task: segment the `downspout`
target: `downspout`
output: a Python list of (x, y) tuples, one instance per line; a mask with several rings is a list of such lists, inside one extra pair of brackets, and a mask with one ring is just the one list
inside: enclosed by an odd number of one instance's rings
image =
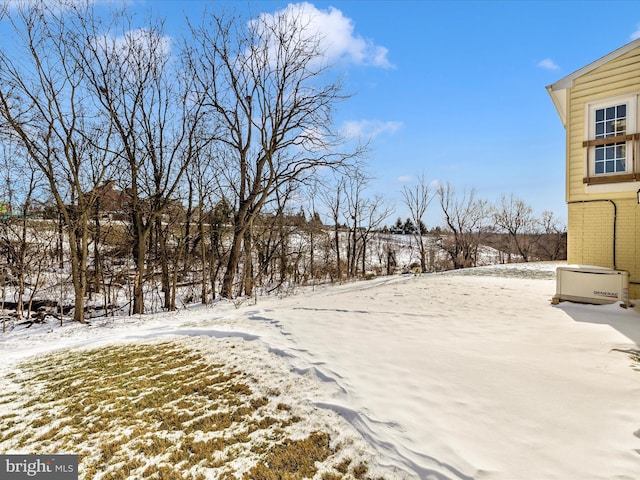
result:
[(567, 202), (568, 205), (580, 203), (606, 202), (608, 202), (612, 204), (614, 210), (613, 221), (613, 246), (612, 250), (613, 256), (613, 269), (615, 270), (617, 269), (616, 248), (617, 224), (617, 205), (613, 200), (609, 199), (593, 199), (589, 200), (583, 200), (571, 201)]

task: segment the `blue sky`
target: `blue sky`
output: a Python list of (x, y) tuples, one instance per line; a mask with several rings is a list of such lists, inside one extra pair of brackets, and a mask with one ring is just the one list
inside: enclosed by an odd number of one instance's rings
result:
[[(474, 187), (479, 197), (492, 201), (511, 193), (529, 203), (537, 214), (549, 209), (562, 219), (567, 219), (564, 197), (564, 129), (544, 87), (631, 41), (640, 29), (640, 3), (629, 1), (397, 1), (310, 1), (305, 7), (317, 17), (318, 27), (333, 46), (334, 59), (345, 78), (347, 91), (355, 95), (341, 106), (335, 119), (341, 128), (370, 137), (369, 171), (375, 178), (370, 192), (382, 194), (397, 210), (388, 223), (407, 214), (400, 191), (422, 173), (430, 182), (449, 182), (461, 193)], [(205, 4), (211, 9), (234, 9), (247, 13), (247, 18), (280, 10), (296, 2), (268, 1), (133, 0), (129, 3), (138, 12), (150, 11), (167, 18), (167, 33), (179, 36), (186, 14), (197, 21)], [(433, 201), (426, 225), (442, 224), (437, 205)]]
[[(513, 194), (529, 203), (537, 214), (549, 209), (562, 219), (566, 219), (564, 162), (565, 146), (564, 129), (545, 89), (548, 85), (630, 41), (640, 27), (640, 2), (521, 1), (358, 1), (308, 2), (326, 16), (337, 11), (350, 22), (352, 42), (365, 41), (371, 54), (386, 49), (386, 62), (360, 61), (346, 53), (342, 58), (347, 90), (355, 94), (338, 112), (337, 121), (345, 126), (361, 126), (363, 135), (371, 135), (370, 171), (376, 177), (371, 192), (381, 193), (397, 206), (395, 216), (406, 216), (400, 191), (422, 172), (429, 181), (450, 182), (459, 192), (475, 188), (479, 197), (495, 201), (503, 194)], [(255, 2), (215, 2), (211, 8), (227, 6), (250, 9), (254, 14), (279, 10), (294, 2), (259, 1)], [(202, 2), (165, 2), (153, 2), (162, 11), (180, 10), (189, 5), (190, 14), (200, 10)], [(441, 223), (438, 207), (434, 201), (427, 219), (428, 226)], [(327, 38), (340, 33), (326, 26)]]

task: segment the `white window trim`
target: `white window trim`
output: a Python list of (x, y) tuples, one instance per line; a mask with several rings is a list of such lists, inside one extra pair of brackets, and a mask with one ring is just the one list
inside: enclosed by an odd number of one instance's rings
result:
[[(607, 98), (585, 104), (585, 140), (595, 140), (595, 111), (606, 107), (615, 106), (625, 103), (627, 104), (627, 135), (638, 133), (637, 125), (638, 109), (638, 94), (633, 94)], [(595, 174), (595, 146), (585, 148), (584, 159), (584, 177), (612, 177), (632, 173), (636, 161), (633, 141), (626, 141), (626, 157), (625, 172)]]
[[(639, 188), (638, 182), (628, 181), (623, 182), (617, 182), (601, 184), (591, 184), (593, 185), (586, 184), (584, 187), (584, 193), (591, 194), (607, 194), (617, 192), (636, 192)], [(611, 174), (612, 177), (614, 174)]]

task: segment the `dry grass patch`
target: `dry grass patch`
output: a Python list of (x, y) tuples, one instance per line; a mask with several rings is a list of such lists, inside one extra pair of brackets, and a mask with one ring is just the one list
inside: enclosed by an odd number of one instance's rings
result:
[[(24, 363), (11, 380), (18, 388), (2, 395), (0, 450), (27, 453), (77, 453), (80, 459), (80, 479), (91, 480), (146, 478), (173, 479), (299, 479), (313, 477), (320, 463), (340, 475), (332, 478), (361, 478), (354, 467), (333, 469), (336, 450), (331, 448), (329, 434), (318, 431), (292, 441), (289, 428), (303, 421), (290, 406), (279, 401), (278, 397), (255, 392), (249, 378), (241, 372), (211, 361), (195, 350), (176, 341), (172, 342), (112, 346), (84, 351), (62, 351)], [(233, 461), (243, 458), (242, 466)]]
[(300, 480), (313, 477), (317, 471), (316, 462), (324, 462), (334, 451), (331, 449), (329, 435), (317, 432), (302, 440), (287, 440), (271, 448), (259, 463), (243, 476), (243, 480)]

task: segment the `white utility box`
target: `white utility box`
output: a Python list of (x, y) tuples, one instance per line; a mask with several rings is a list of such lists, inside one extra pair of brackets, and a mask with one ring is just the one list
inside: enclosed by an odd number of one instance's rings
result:
[(582, 303), (601, 304), (607, 304), (622, 302), (625, 306), (629, 305), (628, 291), (629, 275), (627, 271), (610, 269), (605, 267), (582, 265), (570, 265), (557, 268), (556, 294), (553, 298), (553, 304), (564, 300)]

